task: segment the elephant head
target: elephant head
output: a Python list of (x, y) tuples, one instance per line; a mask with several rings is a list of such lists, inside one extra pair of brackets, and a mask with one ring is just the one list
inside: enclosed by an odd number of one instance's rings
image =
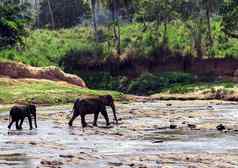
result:
[(28, 105), (28, 108), (27, 106), (29, 114), (31, 114), (34, 118), (35, 128), (37, 128), (36, 114), (36, 106), (31, 104), (32, 105)]
[(100, 100), (102, 101), (105, 106), (110, 106), (112, 109), (114, 117), (114, 119), (116, 122), (117, 125), (118, 123), (118, 119), (117, 119), (115, 106), (113, 98), (111, 95), (105, 95), (103, 96), (99, 96)]

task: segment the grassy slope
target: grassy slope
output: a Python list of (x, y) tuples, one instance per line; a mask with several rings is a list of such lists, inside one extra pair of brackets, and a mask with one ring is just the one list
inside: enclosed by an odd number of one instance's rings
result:
[(173, 86), (163, 90), (161, 93), (152, 95), (152, 97), (156, 98), (165, 99), (179, 99), (183, 100), (198, 99), (206, 99), (204, 100), (211, 99), (234, 100), (237, 101), (238, 99), (238, 84), (233, 82), (216, 82), (214, 83), (199, 83), (180, 85), (182, 84), (177, 84)]
[(0, 78), (0, 103), (7, 104), (16, 103), (20, 103), (33, 102), (39, 104), (46, 104), (51, 105), (56, 104), (60, 104), (72, 102), (77, 98), (83, 95), (95, 95), (112, 94), (115, 99), (119, 99), (123, 98), (123, 94), (119, 93), (120, 92), (106, 91), (99, 91), (87, 89), (84, 89), (77, 86), (71, 85), (67, 85), (69, 84), (45, 80), (11, 80), (3, 78)]
[[(87, 27), (77, 27), (69, 29), (61, 29), (56, 31), (52, 31), (45, 29), (37, 30), (30, 32), (30, 36), (26, 40), (25, 50), (21, 51), (17, 51), (16, 49), (8, 49), (0, 52), (0, 59), (16, 60), (19, 61), (36, 66), (41, 66), (58, 65), (59, 60), (68, 52), (72, 49), (76, 49), (82, 51), (95, 51), (95, 47), (92, 30)], [(153, 26), (152, 26), (143, 32), (143, 24), (131, 24), (121, 26), (121, 47), (125, 52), (136, 51), (136, 56), (149, 56), (153, 55), (157, 49), (156, 43), (158, 32), (154, 31)], [(185, 53), (190, 52), (194, 52), (191, 48), (191, 43), (192, 43), (189, 31), (186, 28), (181, 22), (176, 22), (168, 26), (168, 40), (170, 48), (175, 51), (180, 51)], [(232, 56), (237, 57), (238, 47), (238, 40), (234, 39), (227, 39), (224, 34), (220, 30), (220, 26), (219, 22), (213, 22), (213, 29), (214, 47), (211, 52), (212, 52), (218, 57), (230, 57)], [(100, 44), (102, 51), (101, 57), (110, 56), (114, 48), (113, 44), (110, 47), (106, 41)], [(104, 39), (111, 39), (112, 33), (106, 28), (100, 28), (102, 33), (101, 34)], [(110, 41), (111, 45), (112, 41)]]

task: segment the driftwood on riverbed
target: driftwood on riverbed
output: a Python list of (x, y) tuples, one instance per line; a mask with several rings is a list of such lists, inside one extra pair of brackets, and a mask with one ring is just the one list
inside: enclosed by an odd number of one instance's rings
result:
[(26, 78), (41, 79), (45, 79), (57, 81), (63, 81), (67, 82), (71, 84), (77, 85), (81, 87), (86, 87), (86, 85), (84, 81), (79, 77), (76, 75), (65, 73), (60, 69), (56, 67), (51, 66), (51, 67), (42, 68), (38, 67), (34, 67), (20, 63), (12, 62), (0, 62), (0, 75), (5, 76), (7, 76), (13, 78)]

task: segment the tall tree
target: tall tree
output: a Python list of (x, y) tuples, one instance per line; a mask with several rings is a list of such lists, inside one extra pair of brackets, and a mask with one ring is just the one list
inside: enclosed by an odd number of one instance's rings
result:
[(97, 24), (97, 17), (96, 8), (97, 0), (91, 0), (91, 4), (92, 18), (92, 23), (94, 31), (95, 37), (96, 42), (100, 41), (98, 39)]
[(1, 3), (0, 4), (0, 49), (8, 47), (13, 47), (17, 45), (17, 44), (24, 45), (24, 37), (28, 35), (26, 27), (26, 25), (30, 23), (32, 18), (28, 11), (29, 11), (29, 5), (24, 3), (20, 3), (22, 2), (18, 0), (6, 0)]
[(190, 32), (193, 45), (194, 48), (196, 52), (196, 56), (200, 58), (202, 58), (204, 55), (202, 44), (203, 39), (205, 34), (204, 33), (206, 30), (205, 25), (205, 15), (206, 11), (205, 10), (203, 7), (203, 1), (201, 0), (188, 0), (190, 1), (185, 0), (181, 0), (180, 3), (179, 8), (178, 6), (177, 10), (182, 21), (186, 26)]
[(49, 27), (62, 28), (66, 28), (74, 26), (81, 23), (84, 17), (85, 16), (90, 15), (90, 8), (88, 2), (81, 0), (42, 0), (42, 2), (40, 6), (39, 19), (39, 23), (40, 27), (48, 26)]
[(114, 35), (116, 47), (117, 53), (119, 54), (121, 53), (120, 42), (120, 29), (119, 18), (118, 14), (119, 16), (118, 9), (119, 11), (119, 6), (118, 1), (112, 0), (112, 15), (113, 25)]
[(224, 5), (222, 6), (220, 10), (220, 14), (222, 15), (222, 27), (223, 25), (222, 31), (229, 36), (233, 38), (238, 38), (238, 0), (228, 0), (230, 1), (225, 1)]
[(51, 25), (54, 30), (55, 27), (55, 22), (54, 13), (52, 8), (51, 1), (49, 0), (47, 0), (48, 7), (51, 20)]

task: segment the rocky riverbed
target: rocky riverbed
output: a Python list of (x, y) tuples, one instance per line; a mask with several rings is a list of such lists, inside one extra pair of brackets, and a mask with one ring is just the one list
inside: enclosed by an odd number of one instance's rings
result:
[[(83, 131), (80, 124), (80, 118), (78, 118), (73, 129), (67, 126), (69, 112), (73, 106), (38, 107), (38, 129), (28, 130), (28, 124), (26, 120), (23, 126), (24, 130), (20, 131), (10, 130), (7, 129), (8, 119), (8, 113), (1, 113), (0, 118), (0, 168), (67, 168), (105, 168), (155, 168), (174, 167), (178, 168), (183, 167), (210, 167), (238, 167), (238, 103), (214, 101), (149, 101), (146, 102), (117, 103), (118, 118), (120, 118), (119, 125), (113, 125), (110, 127), (105, 127), (104, 119), (100, 115), (99, 127), (94, 127), (90, 126), (94, 116), (90, 115), (86, 117), (90, 125)], [(226, 129), (216, 129), (221, 123)], [(109, 108), (110, 118), (112, 121), (112, 113)]]

